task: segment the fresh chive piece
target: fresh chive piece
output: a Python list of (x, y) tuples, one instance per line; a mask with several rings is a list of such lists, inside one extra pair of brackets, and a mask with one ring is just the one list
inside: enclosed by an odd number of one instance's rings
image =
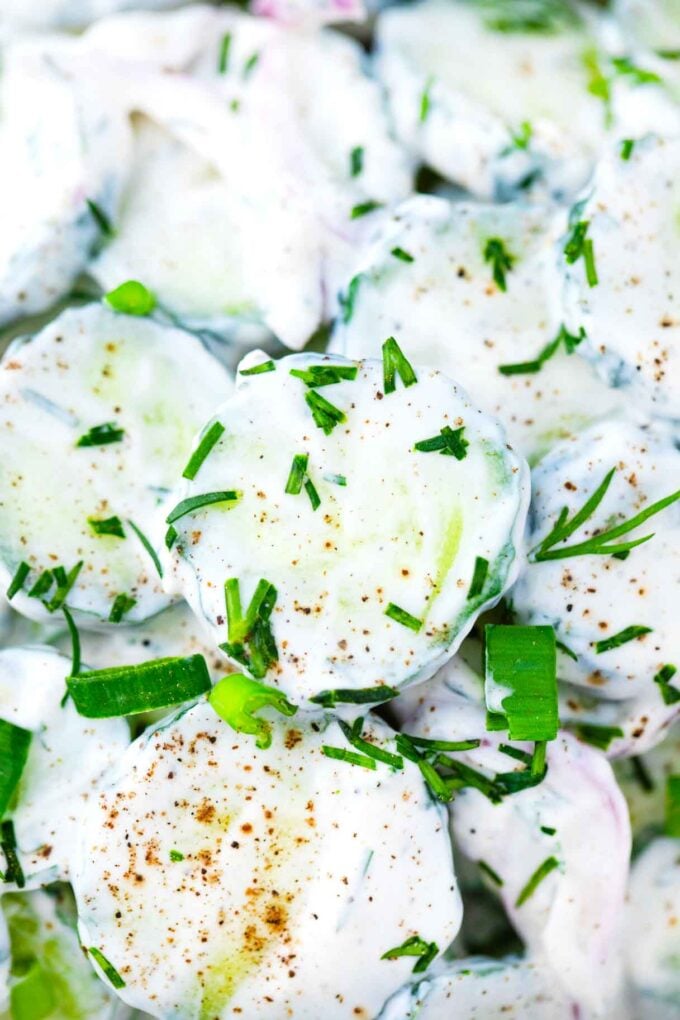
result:
[(583, 54), (582, 60), (587, 76), (587, 89), (589, 93), (603, 102), (605, 114), (605, 127), (611, 127), (613, 119), (611, 88), (610, 80), (604, 73), (601, 66), (598, 53), (596, 47), (589, 47)]
[(556, 648), (566, 655), (574, 661), (578, 661), (578, 655), (564, 643), (556, 639)]
[(572, 723), (570, 722), (567, 727), (574, 732), (582, 741), (602, 751), (607, 751), (613, 740), (624, 737), (624, 733), (622, 729), (618, 727), (582, 722), (584, 723)]
[(417, 618), (403, 609), (391, 602), (390, 602), (384, 612), (384, 615), (390, 618), (396, 622), (416, 632), (420, 630), (423, 624), (422, 620)]
[(594, 647), (597, 655), (617, 648), (647, 634), (652, 632), (652, 628), (640, 625), (632, 625), (607, 638), (594, 642)]
[(448, 803), (453, 799), (454, 791), (452, 784), (446, 781), (437, 771), (435, 767), (421, 752), (413, 743), (410, 737), (399, 732), (396, 736), (397, 750), (406, 758), (417, 765), (425, 782), (434, 798), (442, 803)]
[(554, 827), (544, 826), (540, 826), (540, 831), (545, 834), (549, 836), (554, 836), (557, 831)]
[(531, 897), (541, 882), (554, 870), (559, 867), (559, 862), (553, 855), (544, 861), (535, 871), (529, 879), (519, 894), (515, 902), (515, 907), (519, 908)]
[(364, 157), (365, 151), (363, 146), (355, 146), (350, 153), (350, 176), (353, 178), (357, 177), (362, 173), (364, 165)]
[(132, 715), (156, 709), (166, 708), (196, 698), (210, 690), (211, 684), (208, 670), (202, 654), (186, 657), (159, 658), (135, 665), (100, 669), (67, 678), (67, 685), (78, 713), (88, 718), (106, 718)]
[(485, 796), (493, 803), (499, 803), (502, 799), (504, 791), (498, 786), (496, 782), (477, 770), (456, 759), (451, 758), (438, 753), (435, 763), (441, 768), (451, 771), (454, 777), (454, 789), (459, 789), (467, 787), (476, 789)]
[(53, 568), (52, 573), (57, 585), (54, 595), (47, 601), (44, 604), (48, 612), (52, 613), (62, 608), (76, 581), (83, 566), (83, 561), (80, 561), (67, 573), (62, 566)]
[(225, 602), (227, 617), (228, 641), (219, 646), (229, 656), (249, 670), (254, 678), (261, 679), (265, 676), (268, 670), (278, 659), (278, 652), (271, 626), (271, 617), (277, 596), (277, 591), (273, 584), (264, 579), (260, 579), (245, 614), (242, 612), (239, 581), (235, 578), (230, 578), (225, 583)]
[(54, 980), (43, 969), (38, 962), (34, 960), (25, 972), (22, 970), (21, 976), (13, 976), (9, 990), (10, 1004), (10, 1011), (8, 1015), (14, 1020), (41, 1020), (48, 1017), (53, 1017), (58, 1007), (53, 990)]
[(463, 436), (465, 426), (453, 430), (448, 426), (444, 426), (440, 431), (440, 435), (415, 443), (414, 450), (421, 452), (438, 452), (442, 455), (453, 456), (458, 460), (465, 459), (469, 443)]
[(670, 705), (675, 703), (680, 700), (680, 689), (673, 686), (670, 682), (672, 678), (677, 672), (677, 667), (671, 664), (666, 664), (657, 672), (653, 679), (654, 683), (658, 684), (660, 689), (663, 700), (666, 705)]
[(381, 960), (390, 960), (405, 957), (418, 957), (417, 961), (413, 968), (413, 973), (421, 973), (427, 970), (439, 952), (436, 942), (427, 942), (417, 935), (406, 939), (401, 945), (388, 950), (381, 956)]
[(391, 255), (401, 261), (408, 263), (412, 263), (416, 260), (414, 256), (400, 246), (396, 246), (391, 249)]
[(260, 55), (259, 52), (254, 52), (246, 61), (244, 65), (242, 74), (244, 79), (248, 78), (254, 70), (259, 60)]
[(564, 246), (564, 253), (566, 262), (571, 265), (583, 257), (587, 282), (591, 288), (597, 285), (598, 279), (595, 262), (594, 249), (592, 240), (586, 236), (591, 222), (587, 220), (580, 220), (572, 225), (572, 230)]
[(257, 748), (263, 750), (272, 746), (271, 723), (255, 716), (256, 711), (269, 706), (285, 716), (292, 717), (297, 711), (297, 707), (288, 701), (283, 692), (242, 674), (231, 674), (220, 680), (212, 689), (207, 700), (216, 713), (236, 732), (254, 735)]
[(132, 610), (137, 603), (137, 599), (124, 593), (118, 593), (115, 597), (108, 619), (112, 623), (120, 623), (124, 616)]
[(578, 334), (571, 334), (562, 324), (556, 337), (545, 346), (538, 354), (535, 359), (529, 361), (499, 365), (497, 370), (502, 374), (508, 376), (520, 374), (531, 374), (539, 372), (545, 363), (553, 357), (563, 344), (567, 354), (572, 354), (586, 336), (585, 329), (581, 327)]
[(403, 758), (374, 745), (361, 737), (361, 730), (364, 718), (358, 718), (351, 728), (343, 719), (338, 720), (339, 725), (348, 742), (358, 751), (373, 759), (398, 770), (403, 769)]
[(460, 752), (474, 749), (480, 746), (481, 741), (478, 739), (471, 739), (459, 741), (451, 741), (436, 739), (425, 738), (410, 734), (406, 734), (410, 742), (418, 748), (421, 748), (427, 751), (448, 752)]
[(81, 646), (79, 633), (69, 608), (64, 604), (61, 609), (68, 627), (71, 642), (72, 652), (71, 675), (75, 676), (79, 674), (81, 669)]
[(503, 293), (507, 290), (506, 274), (512, 270), (517, 258), (507, 250), (504, 241), (496, 236), (486, 241), (483, 251), (484, 261), (492, 265), (492, 273), (495, 283)]
[(353, 316), (355, 308), (356, 300), (362, 277), (362, 274), (358, 273), (349, 282), (346, 293), (340, 292), (338, 296), (338, 302), (341, 314), (341, 321), (346, 324), (350, 322)]
[(174, 849), (169, 850), (169, 858), (171, 862), (176, 863), (180, 862), (184, 860), (184, 856), (181, 852)]
[(327, 400), (315, 390), (308, 390), (304, 395), (307, 404), (312, 414), (315, 424), (323, 430), (324, 434), (330, 435), (334, 428), (339, 424), (347, 420), (345, 412), (335, 406)]
[(103, 300), (112, 309), (117, 312), (137, 316), (147, 316), (153, 311), (156, 305), (156, 296), (139, 281), (129, 280), (110, 291), (105, 295)]
[(301, 493), (307, 470), (309, 454), (295, 454), (293, 458), (287, 482), (284, 491), (288, 494), (297, 495)]
[(48, 592), (54, 583), (54, 578), (51, 570), (47, 570), (42, 572), (27, 593), (29, 598), (40, 598)]
[(646, 766), (642, 755), (634, 756), (629, 759), (634, 777), (642, 789), (646, 793), (651, 793), (655, 788), (655, 783)]
[(616, 470), (615, 466), (605, 475), (604, 479), (578, 512), (569, 520), (568, 509), (563, 507), (554, 526), (547, 536), (530, 552), (530, 559), (534, 562), (565, 558), (572, 556), (592, 554), (602, 555), (615, 554), (627, 551), (650, 540), (654, 534), (614, 545), (608, 544), (635, 529), (653, 516), (680, 499), (680, 489), (666, 497), (654, 503), (628, 520), (614, 527), (607, 528), (585, 541), (572, 546), (553, 547), (566, 540), (592, 516), (602, 501), (610, 485)]
[(510, 131), (511, 144), (504, 149), (501, 155), (507, 155), (516, 150), (526, 151), (529, 147), (533, 134), (533, 129), (532, 125), (529, 121), (525, 120), (520, 123), (518, 128)]
[(613, 67), (618, 74), (624, 76), (629, 77), (635, 85), (652, 84), (660, 84), (664, 80), (658, 74), (635, 65), (629, 58), (625, 57), (613, 57), (611, 61)]
[(275, 364), (273, 360), (268, 360), (246, 369), (240, 369), (238, 374), (246, 377), (269, 373), (270, 372), (275, 371)]
[(4, 720), (0, 718), (0, 817), (6, 813), (23, 771), (27, 759), (32, 737), (31, 732)]
[(513, 4), (503, 0), (487, 1), (485, 5), (487, 12), (484, 18), (485, 28), (505, 34), (527, 34), (552, 35), (572, 26), (577, 26), (582, 23), (580, 15), (561, 0), (541, 0), (537, 3)]
[(316, 389), (346, 381), (354, 381), (358, 373), (358, 365), (341, 365), (329, 363), (330, 364), (312, 365), (304, 369), (290, 369), (290, 375), (300, 379), (310, 388)]
[(398, 343), (394, 337), (389, 337), (382, 345), (383, 379), (383, 388), (386, 395), (396, 391), (396, 376), (398, 375), (405, 388), (409, 387), (417, 383), (417, 376), (412, 366), (403, 353)]
[(629, 161), (635, 145), (635, 141), (632, 139), (624, 139), (621, 143), (620, 156), (623, 161)]
[(89, 947), (87, 950), (106, 977), (114, 989), (120, 989), (125, 987), (125, 982), (118, 972), (99, 949), (95, 947)]
[(94, 533), (99, 536), (112, 536), (124, 539), (126, 537), (122, 522), (119, 517), (115, 516), (109, 518), (100, 519), (88, 517), (88, 522)]
[(374, 759), (358, 752), (349, 751), (345, 749), (327, 745), (322, 745), (322, 753), (327, 757), (331, 759), (345, 762), (350, 764), (360, 766), (372, 770), (376, 770), (376, 763)]
[(358, 689), (336, 689), (323, 691), (309, 699), (312, 703), (317, 704), (325, 708), (333, 708), (339, 704), (379, 704), (394, 699), (399, 695), (399, 691), (391, 687), (385, 685), (368, 688)]
[(14, 883), (20, 889), (25, 887), (25, 878), (17, 851), (16, 839), (13, 821), (9, 818), (0, 823), (0, 845), (6, 861), (6, 869), (3, 876), (4, 883)]
[(6, 597), (9, 602), (20, 590), (22, 590), (31, 568), (24, 560), (19, 565), (14, 575), (6, 592)]
[(498, 751), (512, 758), (521, 762), (526, 765), (530, 765), (532, 761), (532, 755), (523, 750), (504, 743), (498, 744)]
[(665, 804), (665, 828), (668, 835), (674, 837), (680, 837), (680, 775), (675, 774), (668, 776), (666, 781)]
[(500, 708), (508, 721), (510, 739), (538, 741), (556, 739), (558, 725), (555, 636), (552, 626), (513, 626), (488, 624), (485, 628), (485, 684), (487, 707), (492, 711), (498, 712)]
[(223, 490), (194, 496), (186, 498), (178, 503), (168, 515), (165, 520), (167, 524), (171, 525), (184, 517), (208, 506), (225, 503), (232, 504), (238, 503), (242, 496), (242, 492), (238, 490)]
[(89, 447), (106, 445), (122, 441), (125, 434), (124, 429), (120, 428), (113, 422), (108, 422), (101, 425), (93, 426), (82, 436), (76, 442), (76, 447)]
[(383, 208), (383, 203), (373, 200), (367, 200), (353, 206), (350, 213), (350, 219), (353, 220), (360, 218), (378, 209)]
[(502, 732), (508, 730), (508, 722), (506, 717), (503, 713), (492, 712), (487, 709), (486, 715), (485, 726), (487, 732)]
[(107, 238), (112, 238), (115, 233), (110, 219), (101, 207), (93, 200), (87, 198), (86, 203), (93, 218), (102, 235)]
[(319, 495), (311, 479), (308, 477), (303, 484), (310, 501), (313, 511), (317, 510), (321, 503)]
[(218, 73), (222, 75), (226, 74), (228, 70), (230, 50), (232, 41), (232, 34), (228, 32), (222, 36), (220, 43), (218, 58)]
[(467, 600), (473, 599), (481, 595), (488, 575), (489, 563), (487, 559), (477, 556), (475, 562), (472, 580), (467, 595)]
[(131, 527), (134, 532), (152, 561), (159, 577), (163, 578), (163, 570), (159, 558), (149, 540), (137, 525), (133, 521), (128, 519), (127, 524)]
[(219, 421), (215, 421), (202, 436), (198, 445), (191, 455), (189, 460), (182, 474), (182, 477), (189, 480), (194, 480), (197, 474), (205, 460), (219, 441), (226, 428)]
[(170, 525), (167, 529), (165, 534), (164, 543), (167, 549), (171, 550), (175, 543), (178, 537), (178, 533), (174, 526)]
[(591, 288), (597, 285), (599, 281), (596, 268), (593, 243), (592, 239), (587, 238), (584, 243), (583, 255), (587, 282)]
[(324, 476), (325, 480), (332, 484), (337, 485), (341, 487), (347, 487), (347, 480), (345, 476), (339, 474), (330, 475)]
[(499, 887), (501, 887), (505, 884), (503, 880), (494, 869), (492, 869), (484, 860), (478, 860), (477, 863), (478, 867), (493, 883)]
[(428, 118), (431, 108), (431, 91), (434, 84), (434, 78), (430, 77), (426, 82), (425, 86), (421, 94), (419, 108), (419, 119), (421, 123), (424, 123)]

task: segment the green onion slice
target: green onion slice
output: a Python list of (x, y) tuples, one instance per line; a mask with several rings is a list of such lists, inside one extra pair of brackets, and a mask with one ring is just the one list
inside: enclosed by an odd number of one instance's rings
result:
[(558, 727), (555, 636), (552, 627), (513, 626), (487, 624), (485, 630), (485, 678), (487, 707), (493, 712), (506, 715), (510, 739), (538, 741), (555, 739)]
[(32, 737), (31, 732), (4, 720), (0, 718), (0, 817), (6, 813), (18, 784), (27, 760)]
[(260, 749), (268, 749), (271, 745), (272, 739), (270, 723), (255, 716), (255, 712), (265, 707), (271, 707), (288, 718), (297, 712), (297, 706), (290, 703), (281, 691), (242, 674), (232, 674), (221, 679), (210, 692), (208, 700), (215, 712), (237, 732), (256, 736), (256, 746)]
[(99, 536), (112, 536), (124, 539), (126, 537), (121, 519), (114, 515), (113, 517), (102, 519), (88, 517), (88, 522), (94, 533)]
[(67, 685), (76, 708), (81, 715), (90, 718), (104, 718), (126, 716), (157, 709), (165, 708), (194, 699), (210, 690), (211, 684), (207, 666), (202, 654), (186, 657), (161, 658), (135, 665), (100, 669), (67, 678)]

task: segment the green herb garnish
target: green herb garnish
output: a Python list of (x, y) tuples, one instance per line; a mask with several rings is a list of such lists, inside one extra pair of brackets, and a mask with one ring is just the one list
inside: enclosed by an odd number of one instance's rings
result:
[(665, 828), (668, 835), (675, 838), (680, 837), (680, 775), (674, 774), (667, 777), (666, 784), (665, 807)]
[(421, 94), (419, 108), (419, 119), (422, 124), (427, 120), (431, 107), (431, 91), (434, 84), (434, 78), (430, 77), (426, 82), (425, 86)]
[(174, 863), (178, 863), (184, 860), (184, 856), (181, 852), (174, 849), (169, 850), (169, 857), (170, 861)]
[(307, 404), (311, 412), (315, 423), (326, 435), (330, 435), (337, 425), (346, 421), (346, 416), (345, 412), (338, 408), (327, 400), (315, 390), (308, 390), (304, 395)]
[(489, 563), (485, 558), (476, 556), (472, 580), (467, 595), (467, 600), (475, 598), (482, 594), (483, 589), (488, 575)]
[(414, 256), (404, 249), (398, 246), (391, 249), (391, 255), (396, 258), (406, 263), (413, 263), (415, 260)]
[(218, 73), (222, 75), (226, 74), (228, 69), (230, 49), (232, 40), (231, 33), (225, 33), (222, 37), (220, 43), (218, 59)]
[(98, 204), (87, 197), (86, 203), (93, 218), (102, 235), (107, 238), (112, 238), (115, 233), (109, 217)]
[(290, 369), (290, 375), (300, 379), (310, 388), (316, 389), (346, 381), (354, 381), (358, 373), (358, 365), (329, 364), (311, 365), (304, 369)]
[(156, 305), (156, 297), (140, 281), (129, 280), (110, 291), (105, 295), (103, 300), (112, 309), (117, 312), (137, 316), (147, 316), (153, 311)]
[[(79, 675), (81, 668), (81, 646), (79, 633), (74, 621), (71, 613), (67, 606), (63, 605), (61, 610), (67, 624), (71, 641), (72, 652), (71, 673), (72, 676)], [(68, 696), (68, 690), (64, 697), (63, 705)]]
[(496, 885), (501, 888), (504, 884), (503, 879), (499, 876), (497, 872), (490, 867), (484, 860), (478, 860), (477, 864), (480, 870), (484, 874)]
[(671, 664), (666, 664), (657, 672), (653, 679), (654, 683), (658, 684), (660, 689), (663, 700), (666, 705), (670, 705), (675, 703), (680, 700), (680, 689), (673, 686), (670, 682), (677, 672), (677, 667)]
[(124, 430), (112, 422), (92, 427), (82, 436), (76, 442), (76, 447), (89, 447), (106, 445), (122, 441), (125, 434)]
[(487, 707), (492, 711), (499, 712), (499, 707), (494, 702), (498, 688), (510, 690), (500, 699), (502, 711), (508, 721), (510, 739), (538, 741), (554, 739), (557, 735), (558, 723), (555, 639), (553, 627), (539, 626), (513, 626), (488, 624), (485, 628), (485, 676)]
[(414, 446), (414, 450), (427, 453), (432, 452), (438, 452), (443, 455), (453, 456), (458, 460), (465, 459), (469, 443), (464, 437), (465, 426), (453, 430), (448, 426), (444, 426), (440, 431), (440, 435), (417, 442)]
[(515, 902), (515, 907), (519, 908), (531, 897), (541, 882), (554, 870), (559, 867), (559, 862), (553, 855), (544, 861), (536, 870), (529, 879), (519, 894)]
[(624, 733), (622, 729), (618, 727), (588, 723), (577, 723), (569, 722), (567, 725), (583, 742), (595, 747), (602, 751), (607, 751), (613, 740), (624, 737)]
[(242, 74), (244, 79), (248, 78), (254, 70), (259, 60), (260, 55), (259, 52), (254, 52), (246, 61), (244, 65)]
[(349, 282), (346, 294), (341, 292), (338, 296), (338, 303), (340, 307), (342, 322), (346, 324), (352, 319), (354, 312), (356, 300), (362, 277), (362, 274), (356, 274)]
[(88, 522), (94, 533), (99, 536), (114, 536), (122, 539), (126, 538), (121, 519), (114, 515), (110, 518), (102, 519), (88, 517)]
[(283, 692), (242, 674), (233, 674), (225, 677), (217, 683), (208, 696), (208, 701), (217, 714), (237, 732), (254, 735), (256, 746), (260, 749), (267, 749), (272, 745), (271, 723), (255, 716), (256, 711), (269, 706), (285, 716), (292, 717), (297, 711), (297, 707), (289, 702)]
[(360, 218), (374, 211), (383, 207), (383, 203), (373, 200), (367, 200), (353, 206), (350, 213), (350, 219), (353, 220)]
[(240, 501), (243, 493), (239, 490), (225, 490), (207, 493), (186, 498), (178, 503), (168, 515), (165, 520), (167, 524), (173, 524), (185, 516), (192, 514), (208, 506), (225, 503), (233, 505)]
[(23, 587), (31, 569), (28, 563), (22, 561), (19, 565), (6, 591), (6, 597), (9, 602)]
[(391, 700), (399, 695), (399, 691), (386, 685), (369, 688), (355, 689), (336, 689), (323, 691), (309, 699), (312, 703), (320, 705), (325, 708), (333, 708), (340, 704), (379, 704)]
[(627, 57), (614, 57), (611, 61), (613, 67), (618, 75), (624, 76), (632, 80), (635, 85), (654, 84), (660, 84), (664, 81), (657, 73), (647, 70), (636, 65)]
[(8, 883), (13, 883), (20, 889), (25, 887), (25, 878), (17, 851), (16, 839), (13, 821), (9, 818), (0, 823), (0, 845), (6, 861), (6, 869), (3, 875), (3, 882)]
[(22, 774), (28, 755), (33, 733), (0, 718), (0, 817), (5, 814), (9, 806)]
[(621, 143), (620, 155), (623, 161), (628, 161), (632, 154), (634, 148), (635, 142), (633, 139), (624, 139)]
[(364, 719), (360, 716), (351, 727), (342, 718), (337, 721), (349, 743), (358, 751), (373, 759), (398, 770), (403, 769), (403, 760), (401, 756), (386, 751), (382, 748), (374, 745), (361, 737), (361, 731)]
[(135, 665), (100, 669), (67, 678), (67, 685), (78, 713), (88, 718), (108, 718), (132, 715), (157, 709), (166, 708), (194, 699), (210, 690), (211, 686), (210, 676), (202, 654), (187, 657), (177, 657), (152, 660)]
[(586, 336), (585, 330), (581, 327), (578, 334), (572, 334), (562, 325), (556, 337), (542, 348), (535, 359), (526, 362), (512, 363), (498, 366), (498, 371), (504, 375), (529, 374), (539, 372), (545, 363), (553, 357), (563, 344), (567, 354), (571, 355)]
[(350, 153), (350, 176), (353, 178), (357, 177), (362, 173), (364, 165), (364, 146), (355, 146)]
[(516, 257), (507, 250), (505, 246), (505, 242), (499, 238), (496, 237), (487, 239), (483, 251), (483, 255), (484, 261), (492, 265), (492, 270), (493, 278), (499, 289), (504, 292), (507, 290), (506, 272), (511, 271), (516, 261)]
[(127, 613), (131, 611), (137, 603), (137, 599), (124, 593), (120, 593), (115, 597), (108, 619), (112, 623), (119, 623)]
[(406, 939), (401, 945), (388, 950), (381, 956), (381, 960), (390, 960), (405, 957), (418, 957), (417, 961), (413, 968), (413, 973), (421, 973), (427, 970), (439, 952), (436, 942), (427, 942), (417, 935)]
[(390, 601), (383, 614), (396, 622), (416, 632), (420, 630), (423, 624), (423, 620), (417, 618)]
[(203, 463), (218, 442), (225, 431), (225, 427), (217, 420), (205, 431), (201, 438), (197, 447), (192, 454), (182, 474), (185, 479), (194, 480)]
[(163, 578), (163, 569), (157, 554), (146, 535), (141, 530), (134, 522), (128, 519), (127, 523), (132, 529), (152, 561), (159, 577)]
[(405, 388), (417, 383), (417, 376), (411, 364), (406, 358), (394, 337), (389, 337), (382, 345), (383, 379), (383, 388), (386, 395), (396, 391), (396, 376), (398, 375)]
[(376, 763), (374, 759), (363, 754), (356, 752), (349, 751), (345, 749), (327, 745), (322, 745), (322, 753), (327, 757), (331, 759), (345, 762), (350, 764), (360, 766), (372, 770), (376, 770)]
[(106, 977), (114, 989), (119, 989), (125, 987), (125, 982), (118, 972), (99, 949), (95, 947), (89, 947), (87, 950)]
[(274, 371), (276, 367), (273, 360), (267, 360), (249, 368), (239, 370), (239, 375), (245, 376), (245, 377), (268, 373)]
[(615, 649), (633, 640), (652, 632), (652, 628), (639, 625), (632, 625), (607, 638), (594, 642), (595, 653), (600, 654)]
[(595, 262), (593, 242), (587, 235), (590, 224), (589, 220), (579, 220), (572, 225), (572, 230), (564, 246), (564, 253), (566, 261), (570, 265), (583, 258), (588, 285), (592, 288), (598, 284), (598, 277)]
[(277, 596), (276, 588), (268, 580), (260, 579), (245, 613), (242, 612), (239, 581), (235, 577), (225, 581), (225, 598), (228, 632), (228, 642), (218, 646), (237, 662), (246, 667), (255, 679), (262, 679), (270, 668), (278, 659), (278, 652), (271, 626), (271, 617)]

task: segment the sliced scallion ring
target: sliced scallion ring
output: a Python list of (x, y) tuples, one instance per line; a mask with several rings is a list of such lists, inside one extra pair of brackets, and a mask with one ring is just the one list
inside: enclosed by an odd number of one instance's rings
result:
[(135, 665), (101, 669), (66, 678), (68, 689), (78, 712), (88, 718), (107, 718), (125, 716), (172, 706), (196, 698), (210, 690), (211, 684), (207, 666), (202, 654), (186, 657), (162, 658)]

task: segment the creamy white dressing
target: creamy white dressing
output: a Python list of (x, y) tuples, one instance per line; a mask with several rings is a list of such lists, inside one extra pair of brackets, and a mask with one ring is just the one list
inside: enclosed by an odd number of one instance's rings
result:
[[(276, 586), (277, 598), (271, 621), (279, 657), (269, 676), (297, 705), (327, 689), (401, 686), (430, 676), (458, 646), (481, 610), (497, 601), (517, 571), (516, 538), (523, 525), (526, 497), (526, 466), (506, 445), (501, 427), (473, 407), (463, 392), (438, 371), (417, 366), (418, 383), (384, 395), (383, 363), (308, 355), (291, 356), (275, 363), (275, 370), (251, 376), (241, 374), (265, 359), (261, 353), (243, 360), (234, 397), (221, 407), (216, 418), (226, 429), (194, 480), (177, 488), (166, 505), (167, 512), (182, 499), (227, 488), (242, 494), (237, 502), (202, 508), (176, 522), (178, 538), (166, 561), (166, 590), (181, 593), (210, 624), (216, 644), (227, 641), (224, 583), (238, 578), (244, 613), (260, 578)], [(356, 367), (357, 377), (313, 391), (291, 373), (319, 365), (339, 370)], [(448, 426), (469, 444), (460, 456), (414, 450), (416, 442), (438, 436)], [(306, 479), (311, 479), (321, 501), (315, 510), (304, 488), (296, 495), (285, 492), (295, 454), (308, 456)], [(328, 435), (316, 424), (305, 398), (312, 392), (347, 415)], [(467, 598), (478, 556), (488, 560), (488, 572), (480, 595)], [(391, 603), (412, 618), (412, 626), (385, 615)]]
[[(414, 959), (380, 960), (382, 954), (417, 933), (445, 948), (457, 932), (461, 914), (444, 814), (431, 800), (417, 768), (407, 761), (401, 772), (379, 764), (375, 772), (323, 756), (322, 745), (344, 746), (347, 741), (332, 718), (302, 716), (273, 724), (273, 747), (257, 752), (251, 737), (236, 734), (202, 703), (141, 736), (114, 767), (84, 820), (73, 879), (79, 906), (81, 941), (99, 947), (127, 984), (118, 992), (123, 1000), (158, 1017), (197, 1018), (292, 1015), (306, 1019), (374, 1017), (385, 999), (407, 979)], [(365, 725), (364, 734), (381, 745), (391, 736), (388, 728), (377, 720)]]
[[(0, 430), (0, 475), (4, 492), (0, 515), (0, 572), (5, 590), (22, 560), (33, 569), (23, 589), (12, 599), (13, 608), (40, 621), (50, 618), (42, 600), (28, 595), (41, 572), (60, 565), (68, 572), (81, 560), (83, 565), (68, 598), (68, 605), (85, 626), (107, 624), (116, 596), (124, 594), (137, 600), (126, 616), (126, 622), (139, 622), (169, 605), (153, 561), (129, 521), (148, 538), (160, 503), (186, 467), (194, 434), (208, 411), (224, 399), (232, 387), (230, 376), (192, 335), (137, 317), (118, 315), (101, 305), (66, 311), (31, 340), (17, 342), (7, 351), (1, 365), (0, 396), (4, 413)], [(76, 443), (92, 429), (109, 423), (124, 431), (120, 441), (81, 447)], [(108, 520), (117, 516), (125, 536), (97, 534), (89, 520)]]
[(638, 1015), (644, 1020), (654, 1020), (663, 1016), (671, 1016), (680, 1006), (680, 932), (678, 928), (678, 913), (680, 909), (680, 840), (666, 837), (655, 840), (646, 848), (633, 864), (630, 883), (625, 930), (626, 936), (627, 963), (638, 998)]

